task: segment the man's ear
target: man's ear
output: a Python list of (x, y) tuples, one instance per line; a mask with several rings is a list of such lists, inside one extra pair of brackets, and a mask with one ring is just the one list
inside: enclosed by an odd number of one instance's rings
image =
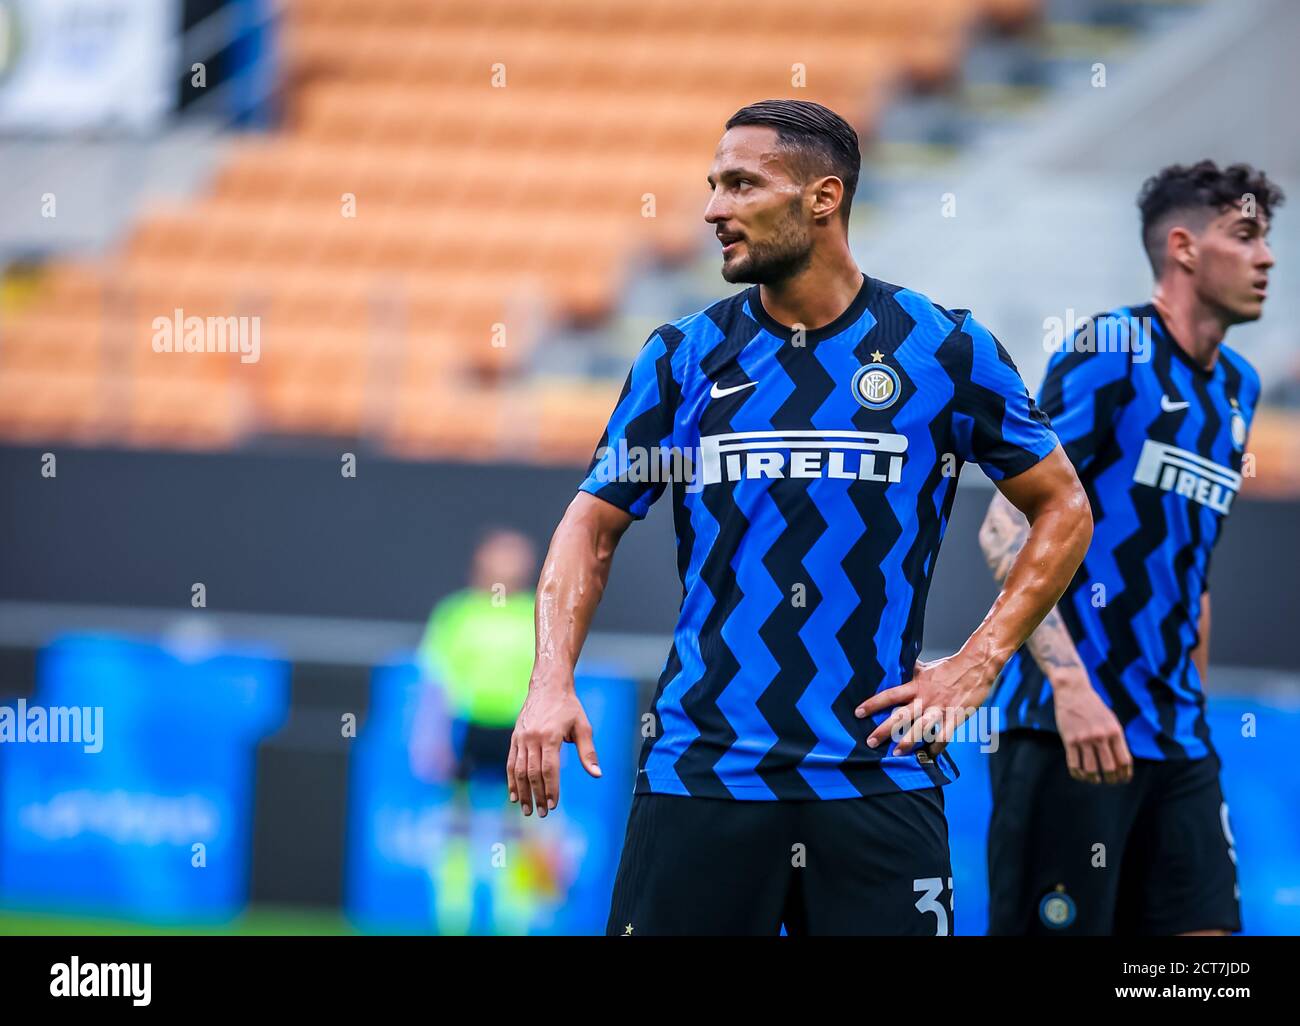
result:
[(1185, 227), (1175, 226), (1169, 230), (1166, 240), (1166, 259), (1173, 262), (1190, 274), (1195, 271), (1198, 255), (1197, 239), (1195, 235)]
[(818, 180), (814, 188), (811, 212), (812, 216), (817, 219), (826, 219), (838, 211), (844, 195), (844, 184), (837, 176), (827, 176)]

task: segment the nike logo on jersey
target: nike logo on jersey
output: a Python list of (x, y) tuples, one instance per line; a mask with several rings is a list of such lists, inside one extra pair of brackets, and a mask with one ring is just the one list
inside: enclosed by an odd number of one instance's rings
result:
[(757, 382), (750, 382), (724, 389), (719, 387), (718, 383), (714, 382), (711, 389), (710, 394), (711, 398), (716, 399), (720, 399), (745, 389), (756, 386)]
[(1176, 412), (1187, 409), (1190, 405), (1190, 401), (1177, 401), (1171, 400), (1167, 394), (1162, 394), (1160, 406), (1163, 411), (1169, 413)]

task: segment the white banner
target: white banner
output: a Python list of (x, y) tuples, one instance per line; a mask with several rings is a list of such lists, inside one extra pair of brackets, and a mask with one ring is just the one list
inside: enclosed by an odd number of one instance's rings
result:
[(154, 127), (174, 108), (179, 88), (180, 0), (0, 0), (0, 130), (60, 133), (92, 128), (114, 128), (137, 131)]

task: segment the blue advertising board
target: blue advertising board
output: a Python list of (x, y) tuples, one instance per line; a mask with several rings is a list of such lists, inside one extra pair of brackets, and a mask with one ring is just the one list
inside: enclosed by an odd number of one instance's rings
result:
[(0, 906), (166, 921), (195, 922), (230, 919), (247, 903), (256, 743), (284, 720), (288, 699), (288, 665), (263, 653), (226, 649), (185, 655), (151, 643), (113, 637), (69, 636), (52, 643), (39, 656), (36, 693), (30, 699), (0, 702)]

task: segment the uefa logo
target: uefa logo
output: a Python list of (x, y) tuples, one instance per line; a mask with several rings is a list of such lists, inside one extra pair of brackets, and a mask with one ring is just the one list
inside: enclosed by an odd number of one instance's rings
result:
[(891, 406), (897, 401), (901, 388), (900, 380), (896, 372), (888, 366), (881, 363), (874, 363), (863, 366), (854, 374), (851, 386), (854, 397), (864, 407), (874, 410), (882, 410)]

